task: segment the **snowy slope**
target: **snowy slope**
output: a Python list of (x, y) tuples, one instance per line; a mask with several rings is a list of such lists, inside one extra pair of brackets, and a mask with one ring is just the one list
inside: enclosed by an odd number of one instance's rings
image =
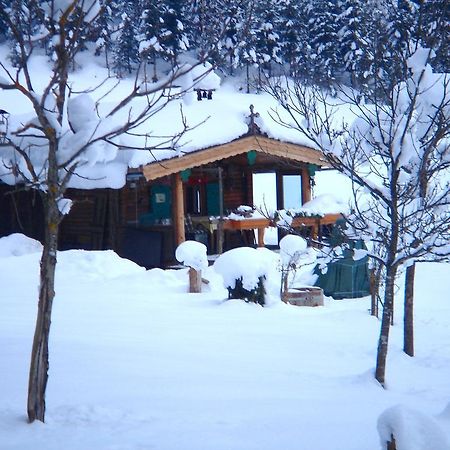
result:
[[(369, 299), (329, 301), (321, 308), (300, 308), (277, 303), (265, 308), (235, 300), (227, 301), (220, 277), (208, 269), (204, 274), (211, 282), (206, 293), (186, 294), (188, 280), (186, 271), (145, 270), (111, 252), (66, 251), (59, 254), (56, 296), (51, 334), (50, 369), (47, 403), (47, 423), (26, 424), (27, 373), (36, 309), (39, 250), (27, 241), (15, 245), (23, 251), (13, 251), (3, 238), (0, 247), (9, 246), (0, 256), (0, 280), (2, 287), (0, 302), (0, 374), (0, 450), (210, 450), (298, 450), (372, 450), (380, 448), (377, 427), (378, 416), (389, 407), (401, 404), (431, 416), (439, 414), (450, 401), (450, 304), (447, 299), (450, 288), (450, 266), (446, 264), (418, 265), (416, 322), (417, 356), (412, 359), (401, 353), (401, 289), (398, 293), (396, 323), (393, 328), (387, 376), (388, 390), (382, 389), (372, 380), (379, 322), (368, 314)], [(439, 425), (450, 435), (450, 418), (448, 414), (438, 418)]]

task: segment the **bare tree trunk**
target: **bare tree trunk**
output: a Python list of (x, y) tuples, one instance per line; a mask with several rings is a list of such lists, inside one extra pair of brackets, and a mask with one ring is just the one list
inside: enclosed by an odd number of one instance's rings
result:
[(29, 422), (36, 420), (44, 422), (45, 416), (45, 394), (48, 377), (49, 359), (49, 353), (48, 348), (51, 319), (52, 305), (55, 293), (54, 291), (58, 229), (58, 222), (53, 221), (51, 218), (55, 218), (55, 212), (50, 211), (56, 207), (56, 203), (52, 205), (46, 204), (46, 217), (47, 221), (46, 225), (44, 246), (40, 264), (40, 279), (39, 298), (37, 318), (32, 350), (29, 377), (27, 410)]
[(387, 267), (386, 281), (382, 319), (380, 334), (378, 345), (375, 375), (376, 380), (384, 387), (385, 383), (386, 362), (387, 358), (389, 334), (393, 310), (396, 269), (392, 267)]
[(380, 267), (370, 269), (370, 281), (371, 303), (371, 315), (378, 318), (379, 314), (378, 302), (379, 296), (380, 281), (381, 271), (381, 267)]
[(29, 377), (27, 409), (28, 417), (30, 423), (36, 420), (44, 422), (45, 418), (45, 396), (48, 377), (49, 361), (49, 351), (48, 347), (53, 299), (55, 295), (55, 273), (57, 258), (58, 235), (61, 216), (58, 206), (58, 200), (62, 194), (62, 189), (58, 182), (58, 168), (56, 156), (57, 145), (56, 141), (49, 143), (49, 151), (47, 180), (48, 190), (43, 195), (45, 227), (45, 232), (42, 257), (40, 263), (40, 277), (39, 296), (37, 317), (32, 349)]
[(405, 282), (404, 309), (404, 344), (403, 349), (406, 354), (412, 357), (414, 356), (414, 318), (413, 314), (414, 296), (415, 263), (406, 269)]

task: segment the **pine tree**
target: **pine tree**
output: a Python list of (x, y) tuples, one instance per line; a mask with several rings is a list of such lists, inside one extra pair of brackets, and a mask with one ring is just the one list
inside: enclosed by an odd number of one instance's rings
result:
[(259, 67), (267, 71), (268, 75), (271, 76), (272, 66), (273, 63), (281, 63), (280, 37), (275, 30), (275, 26), (279, 21), (279, 17), (278, 13), (279, 5), (277, 0), (262, 0), (256, 3), (255, 10), (255, 25), (254, 29), (255, 43), (256, 61)]
[(423, 46), (434, 50), (435, 55), (432, 61), (433, 66), (438, 72), (446, 73), (450, 73), (450, 5), (448, 0), (423, 0), (419, 5), (417, 12), (418, 17), (417, 20), (418, 24), (417, 29), (417, 39)]
[(107, 0), (101, 0), (100, 3), (102, 11), (93, 29), (90, 37), (91, 41), (95, 43), (95, 55), (98, 56), (102, 53), (104, 53), (105, 59), (105, 64), (109, 72), (110, 69), (111, 57), (114, 45), (113, 37), (117, 32), (117, 25), (115, 19), (118, 15), (119, 7), (116, 2)]
[(123, 3), (122, 9), (121, 20), (119, 27), (119, 35), (114, 47), (114, 70), (119, 77), (123, 76), (126, 71), (130, 74), (139, 62), (138, 44), (137, 35), (138, 12), (133, 1), (127, 1)]
[(297, 78), (306, 83), (312, 83), (314, 79), (315, 55), (311, 44), (313, 33), (314, 18), (315, 10), (315, 0), (300, 0), (298, 3), (298, 11), (299, 23), (298, 27), (297, 56), (296, 66), (294, 71)]
[[(4, 39), (6, 39), (9, 31), (6, 21), (2, 18), (2, 14), (0, 14), (0, 42)], [(2, 11), (6, 12), (11, 6), (11, 0), (0, 0), (0, 11)]]
[(311, 52), (309, 55), (309, 62), (315, 83), (320, 84), (329, 85), (337, 79), (341, 65), (339, 61), (339, 46), (338, 33), (340, 28), (338, 17), (338, 9), (335, 2), (327, 0), (318, 0), (314, 1), (310, 1), (308, 6), (311, 10), (310, 29), (310, 40)]
[[(219, 62), (220, 56), (216, 45), (220, 38), (224, 27), (224, 21), (228, 21), (229, 17), (226, 10), (224, 12), (224, 2), (220, 0), (196, 0), (190, 4), (185, 12), (185, 18), (186, 22), (188, 39), (191, 46), (196, 49), (196, 52), (202, 60), (208, 52), (209, 60), (213, 63)], [(211, 54), (213, 45), (215, 48)]]
[(370, 9), (366, 1), (360, 0), (343, 0), (339, 2), (341, 27), (338, 33), (340, 48), (340, 55), (344, 64), (344, 68), (349, 76), (351, 85), (364, 90), (367, 88), (367, 82), (368, 70), (370, 65), (368, 61), (368, 50), (371, 45), (369, 33), (371, 16)]
[(246, 92), (249, 93), (251, 81), (250, 78), (250, 68), (253, 66), (258, 68), (258, 60), (256, 50), (256, 31), (254, 23), (256, 22), (255, 6), (253, 1), (245, 3), (242, 12), (242, 24), (240, 31), (237, 56), (238, 55), (239, 66), (245, 68), (246, 76)]
[(174, 67), (178, 64), (178, 57), (181, 52), (186, 51), (189, 47), (189, 42), (184, 28), (183, 19), (183, 1), (177, 0), (165, 0), (163, 7), (160, 40), (162, 50), (161, 53)]
[(226, 3), (224, 13), (228, 19), (228, 23), (218, 47), (219, 53), (219, 63), (232, 75), (234, 69), (239, 66), (240, 57), (239, 46), (241, 40), (242, 28), (242, 18), (244, 12), (240, 2), (235, 0), (231, 0)]
[(300, 6), (299, 2), (292, 0), (282, 0), (280, 16), (276, 28), (280, 37), (280, 45), (283, 62), (289, 64), (289, 71), (291, 76), (297, 76), (299, 62), (301, 54), (302, 30), (300, 16)]
[(139, 40), (139, 52), (142, 59), (150, 62), (153, 66), (153, 74), (152, 79), (155, 83), (158, 80), (156, 68), (157, 64), (157, 57), (163, 53), (163, 48), (161, 44), (161, 31), (163, 20), (161, 16), (163, 5), (161, 0), (143, 0), (143, 11), (141, 17)]

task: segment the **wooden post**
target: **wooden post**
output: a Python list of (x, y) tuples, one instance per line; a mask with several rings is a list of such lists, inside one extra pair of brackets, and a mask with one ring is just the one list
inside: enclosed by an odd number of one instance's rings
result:
[(180, 172), (173, 175), (173, 211), (174, 223), (175, 243), (175, 247), (185, 241), (185, 221), (184, 206), (183, 185)]
[(259, 228), (257, 228), (257, 243), (258, 247), (265, 247), (264, 242), (265, 228), (263, 227)]
[(223, 254), (224, 234), (223, 223), (224, 219), (224, 215), (223, 192), (223, 171), (222, 167), (218, 167), (219, 189), (219, 212), (220, 216), (217, 228), (217, 254)]
[(192, 268), (189, 268), (189, 292), (192, 293), (201, 293), (202, 289), (202, 281), (201, 270), (197, 270)]
[(302, 166), (301, 175), (302, 199), (302, 204), (304, 204), (307, 202), (311, 200), (311, 189), (310, 176), (306, 164), (303, 168)]

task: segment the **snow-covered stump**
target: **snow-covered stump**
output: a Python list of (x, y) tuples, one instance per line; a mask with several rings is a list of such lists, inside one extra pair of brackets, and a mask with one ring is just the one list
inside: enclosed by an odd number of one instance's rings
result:
[(207, 254), (207, 249), (204, 244), (196, 241), (185, 241), (177, 247), (175, 255), (177, 261), (186, 266), (189, 267), (189, 293), (198, 293), (202, 292), (202, 270), (208, 267)]
[(380, 438), (381, 450), (449, 450), (450, 446), (447, 438), (438, 422), (433, 418), (422, 413), (400, 405), (386, 409), (379, 417), (377, 427)]
[(197, 270), (191, 267), (189, 269), (189, 292), (192, 293), (198, 293), (202, 292), (202, 272), (201, 270)]

